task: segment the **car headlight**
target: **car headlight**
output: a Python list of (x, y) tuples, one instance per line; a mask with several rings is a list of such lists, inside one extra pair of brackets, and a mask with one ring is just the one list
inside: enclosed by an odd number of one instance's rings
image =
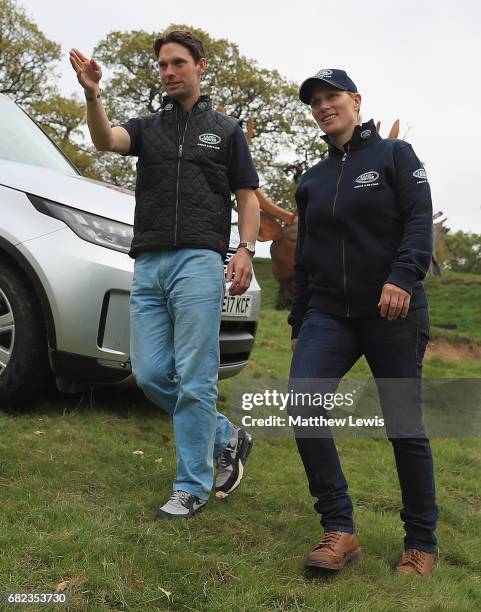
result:
[(77, 209), (62, 205), (40, 197), (28, 194), (29, 199), (38, 211), (64, 222), (77, 236), (87, 241), (107, 248), (126, 253), (129, 252), (133, 236), (133, 226)]

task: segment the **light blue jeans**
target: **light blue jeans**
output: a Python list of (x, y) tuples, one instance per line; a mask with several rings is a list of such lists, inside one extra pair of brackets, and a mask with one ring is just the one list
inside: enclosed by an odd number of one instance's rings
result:
[(130, 305), (131, 333), (131, 359), (133, 373), (138, 385), (152, 402), (172, 415), (176, 447), (177, 473), (172, 489), (186, 491), (204, 500), (208, 499), (214, 480), (214, 460), (228, 444), (233, 428), (229, 420), (216, 410), (218, 370), (220, 361), (219, 334), (222, 302), (225, 288), (223, 264), (220, 254), (211, 250), (184, 248), (144, 253), (136, 258)]

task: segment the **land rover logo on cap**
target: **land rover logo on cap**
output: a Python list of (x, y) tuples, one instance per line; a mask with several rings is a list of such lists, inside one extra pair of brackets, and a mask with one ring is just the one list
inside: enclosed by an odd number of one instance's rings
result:
[(207, 144), (212, 145), (216, 145), (220, 143), (221, 142), (221, 138), (217, 135), (210, 133), (204, 133), (199, 136), (199, 140), (204, 143)]
[(355, 183), (356, 182), (360, 184), (365, 184), (375, 182), (379, 177), (379, 173), (375, 171), (370, 171), (365, 173), (364, 173), (355, 179)]
[(172, 110), (173, 106), (174, 106), (173, 103), (167, 103), (164, 108), (165, 111), (169, 111)]
[(363, 130), (360, 135), (361, 139), (368, 139), (371, 135), (371, 130), (367, 129), (368, 130)]
[(331, 76), (333, 73), (333, 71), (329, 69), (321, 69), (316, 75), (316, 77), (322, 78)]
[(417, 178), (427, 179), (427, 175), (425, 169), (423, 168), (419, 168), (413, 172), (413, 176)]

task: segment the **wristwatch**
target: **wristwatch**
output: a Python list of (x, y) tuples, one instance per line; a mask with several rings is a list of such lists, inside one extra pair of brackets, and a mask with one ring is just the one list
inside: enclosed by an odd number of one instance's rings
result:
[(237, 250), (242, 247), (246, 249), (251, 255), (254, 255), (255, 253), (255, 243), (251, 242), (242, 242), (238, 244)]

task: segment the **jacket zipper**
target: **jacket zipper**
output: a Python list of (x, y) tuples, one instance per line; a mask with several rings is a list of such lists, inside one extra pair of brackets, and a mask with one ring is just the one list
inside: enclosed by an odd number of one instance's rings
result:
[(341, 170), (337, 181), (335, 197), (333, 203), (332, 212), (333, 217), (335, 212), (335, 207), (338, 195), (339, 186), (340, 182), (343, 172), (344, 166), (344, 162), (346, 161), (349, 150), (349, 148), (348, 147), (348, 151), (344, 153), (342, 158), (341, 161), (342, 162), (341, 166)]
[(347, 280), (346, 276), (345, 255), (345, 244), (344, 235), (342, 238), (342, 248), (343, 270), (343, 274), (344, 292), (346, 297), (347, 307), (347, 312), (346, 314), (349, 319), (350, 314), (350, 310), (347, 291)]
[(179, 199), (180, 168), (182, 156), (183, 156), (183, 147), (188, 124), (192, 111), (189, 112), (184, 129), (182, 139), (180, 135), (180, 127), (178, 119), (178, 113), (176, 108), (176, 114), (178, 133), (178, 147), (177, 156), (178, 160), (177, 167), (176, 195), (175, 220), (174, 246), (177, 246), (178, 213)]
[[(342, 256), (343, 278), (343, 286), (346, 299), (347, 306), (347, 310), (346, 315), (349, 319), (350, 313), (350, 308), (348, 300), (347, 287), (347, 277), (345, 259), (345, 240), (343, 235), (342, 240)], [(349, 153), (350, 143), (349, 143), (347, 151), (343, 155), (341, 162), (341, 170), (337, 181), (335, 197), (333, 203), (332, 212), (333, 217), (335, 213), (335, 206), (337, 201), (340, 181), (342, 176), (345, 162)]]

